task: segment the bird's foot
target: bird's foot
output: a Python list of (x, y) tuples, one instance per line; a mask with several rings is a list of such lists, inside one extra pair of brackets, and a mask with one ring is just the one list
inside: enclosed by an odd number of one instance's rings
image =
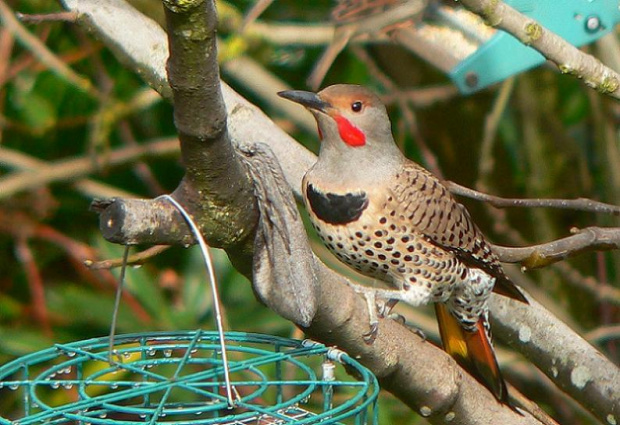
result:
[(402, 325), (406, 325), (406, 320), (404, 316), (398, 313), (391, 313), (386, 317)]
[(351, 286), (354, 291), (362, 295), (365, 299), (367, 304), (369, 319), (369, 331), (362, 335), (364, 340), (367, 344), (372, 344), (376, 338), (378, 333), (379, 318), (383, 318), (389, 315), (390, 312), (398, 300), (393, 298), (392, 294), (398, 291), (391, 290), (371, 288), (361, 285), (354, 284), (349, 281), (349, 286)]
[(427, 338), (423, 330), (417, 327), (413, 326), (408, 326), (409, 330), (420, 337), (424, 342), (428, 339)]
[(378, 334), (378, 322), (376, 323), (370, 323), (370, 327), (369, 331), (363, 334), (362, 337), (364, 341), (367, 345), (372, 345), (374, 342)]
[(402, 325), (406, 327), (412, 332), (420, 337), (424, 342), (427, 339), (425, 334), (422, 329), (412, 325), (408, 323), (403, 315), (396, 313), (390, 313), (386, 318), (393, 320)]
[(379, 308), (377, 302), (376, 295), (372, 288), (361, 287), (357, 289), (362, 289), (362, 292), (357, 292), (362, 294), (366, 300), (369, 318), (369, 331), (363, 334), (362, 336), (366, 344), (372, 344), (376, 338), (378, 333), (378, 329), (380, 313)]
[(422, 329), (415, 326), (410, 323), (408, 323), (403, 315), (396, 313), (391, 313), (386, 317), (393, 320), (406, 327), (412, 332), (420, 337), (422, 340), (426, 341), (427, 337)]

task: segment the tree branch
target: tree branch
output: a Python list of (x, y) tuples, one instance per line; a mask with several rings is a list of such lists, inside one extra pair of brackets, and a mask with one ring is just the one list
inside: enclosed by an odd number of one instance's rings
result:
[(217, 14), (213, 2), (201, 0), (164, 0), (170, 55), (166, 66), (173, 95), (175, 125), (178, 129), (182, 157), (186, 170), (186, 177), (173, 194), (193, 215), (202, 229), (209, 228), (209, 242), (212, 246), (229, 247), (244, 245), (241, 249), (247, 254), (251, 252), (252, 237), (258, 214), (252, 194), (250, 179), (236, 154), (230, 141), (226, 120), (226, 110), (220, 89), (216, 42)]
[(562, 389), (591, 412), (602, 422), (613, 423), (610, 418), (617, 417), (618, 400), (620, 400), (620, 369), (614, 366), (585, 340), (560, 321), (548, 314), (540, 304), (530, 298), (530, 306), (497, 296), (491, 298), (491, 309), (493, 313), (493, 323), (502, 335), (512, 335), (506, 339), (511, 346), (521, 352)]
[[(97, 167), (90, 157), (81, 157), (73, 159), (58, 161), (54, 163), (48, 163), (42, 167), (37, 167), (35, 172), (27, 169), (12, 173), (0, 179), (0, 199), (5, 199), (18, 192), (35, 188), (59, 181), (71, 181), (78, 180), (95, 172)], [(128, 146), (113, 150), (109, 154), (107, 160), (108, 165), (113, 166), (134, 162), (141, 158), (156, 157), (178, 153), (178, 142), (176, 138), (158, 140), (145, 144), (133, 146)], [(9, 163), (10, 158), (15, 158), (15, 154), (10, 150), (0, 146), (0, 163)]]
[(567, 258), (584, 252), (616, 249), (620, 249), (620, 228), (610, 228), (588, 227), (589, 228), (573, 230), (574, 235), (543, 244), (516, 248), (493, 245), (493, 250), (498, 256), (502, 262), (515, 263), (519, 263), (525, 267), (531, 269), (544, 267)]
[(497, 208), (518, 207), (525, 207), (529, 208), (538, 207), (575, 210), (580, 211), (620, 215), (620, 206), (612, 205), (584, 198), (572, 199), (534, 199), (504, 198), (480, 192), (460, 185), (454, 182), (449, 181), (445, 182), (451, 193), (486, 202)]

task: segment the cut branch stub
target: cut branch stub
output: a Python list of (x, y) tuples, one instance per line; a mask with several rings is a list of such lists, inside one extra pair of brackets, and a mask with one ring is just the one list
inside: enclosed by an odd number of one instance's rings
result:
[(144, 244), (150, 244), (189, 245), (195, 243), (194, 238), (182, 217), (173, 205), (163, 199), (150, 200), (113, 198), (109, 200), (101, 201), (95, 200), (91, 205), (91, 210), (98, 212), (100, 216), (100, 228), (105, 239), (111, 242), (125, 245)]

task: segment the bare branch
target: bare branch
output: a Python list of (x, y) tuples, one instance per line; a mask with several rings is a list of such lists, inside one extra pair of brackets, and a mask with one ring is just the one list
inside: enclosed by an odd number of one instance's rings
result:
[(15, 36), (18, 41), (29, 49), (41, 63), (45, 64), (48, 68), (62, 79), (93, 97), (98, 98), (102, 96), (87, 78), (80, 76), (63, 62), (55, 55), (36, 37), (31, 34), (16, 18), (11, 10), (6, 4), (4, 0), (0, 0), (0, 21), (4, 27), (8, 29)]
[[(5, 199), (20, 191), (29, 190), (52, 183), (62, 181), (75, 181), (95, 172), (97, 167), (89, 157), (80, 157), (79, 158), (48, 163), (45, 167), (38, 167), (35, 172), (27, 170), (20, 171), (12, 173), (0, 179), (0, 199)], [(154, 141), (136, 146), (130, 146), (117, 149), (110, 152), (107, 159), (110, 166), (116, 166), (136, 161), (141, 158), (156, 157), (178, 153), (178, 140), (174, 138)], [(5, 162), (4, 157), (10, 155), (12, 151), (0, 146), (0, 163)]]
[(602, 342), (607, 340), (620, 339), (620, 323), (619, 324), (601, 327), (587, 333), (585, 337), (588, 341), (595, 342)]
[[(491, 111), (485, 119), (484, 132), (480, 150), (478, 165), (478, 178), (475, 187), (480, 188), (487, 188), (490, 176), (495, 164), (493, 153), (493, 148), (500, 121), (509, 102), (512, 92), (514, 86), (515, 78), (510, 78), (501, 84), (501, 88), (495, 100)], [(462, 187), (455, 184), (453, 184), (459, 188)]]
[(565, 262), (560, 262), (553, 265), (553, 269), (557, 271), (564, 279), (566, 283), (582, 290), (584, 290), (592, 294), (594, 298), (601, 302), (606, 302), (620, 306), (620, 289), (608, 284), (602, 284), (594, 278), (589, 276), (584, 276), (577, 270)]
[[(37, 171), (49, 165), (44, 161), (40, 160), (21, 152), (7, 148), (3, 146), (0, 149), (0, 165), (4, 165), (8, 167), (15, 168), (21, 171)], [(100, 198), (123, 197), (130, 197), (133, 195), (116, 187), (109, 186), (91, 179), (83, 179), (77, 181), (74, 185), (79, 192), (91, 198), (100, 197)]]
[(620, 228), (609, 228), (589, 227), (581, 230), (573, 229), (574, 235), (543, 244), (516, 248), (493, 245), (493, 250), (498, 256), (502, 262), (513, 263), (519, 263), (524, 267), (529, 269), (540, 268), (579, 254), (585, 252), (616, 249), (620, 249)]
[(135, 254), (129, 256), (125, 265), (122, 258), (113, 259), (101, 261), (85, 260), (83, 264), (91, 270), (106, 269), (110, 269), (127, 265), (141, 265), (155, 256), (165, 251), (171, 247), (168, 245), (155, 245)]
[(476, 200), (487, 202), (497, 208), (518, 207), (525, 207), (529, 208), (538, 207), (575, 210), (616, 215), (620, 215), (620, 207), (615, 205), (608, 204), (583, 198), (573, 199), (532, 199), (504, 198), (483, 193), (460, 185), (454, 182), (448, 181), (445, 184), (453, 194), (464, 196)]

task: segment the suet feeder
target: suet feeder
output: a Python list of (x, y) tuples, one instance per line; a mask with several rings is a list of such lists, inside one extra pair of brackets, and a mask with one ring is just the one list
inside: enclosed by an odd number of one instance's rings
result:
[(228, 424), (377, 424), (376, 402), (379, 389), (375, 376), (345, 353), (317, 343), (249, 333), (230, 332), (225, 335), (230, 377), (235, 395), (234, 407), (229, 405), (224, 384), (224, 372), (218, 333), (200, 331), (128, 334), (116, 337), (111, 357), (108, 337), (63, 344), (16, 359), (0, 368), (0, 398), (11, 396), (15, 401), (11, 413), (0, 412), (0, 425), (53, 424)]

